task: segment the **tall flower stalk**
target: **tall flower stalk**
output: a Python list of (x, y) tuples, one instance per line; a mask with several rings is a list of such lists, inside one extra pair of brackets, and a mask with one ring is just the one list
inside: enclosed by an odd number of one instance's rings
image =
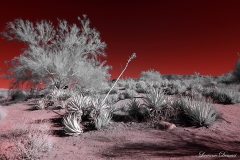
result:
[(112, 87), (109, 91), (104, 99), (101, 104), (103, 105), (104, 104), (107, 97), (111, 91), (114, 87), (117, 82), (123, 73), (126, 69), (128, 65), (128, 64), (132, 59), (136, 58), (136, 53), (134, 53), (130, 56), (132, 57), (129, 57), (128, 62), (127, 61), (126, 65), (124, 69), (119, 76), (115, 82)]

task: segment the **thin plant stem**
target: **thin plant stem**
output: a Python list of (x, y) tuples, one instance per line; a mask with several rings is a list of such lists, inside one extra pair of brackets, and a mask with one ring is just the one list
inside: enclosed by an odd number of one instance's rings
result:
[(132, 59), (136, 58), (136, 53), (133, 53), (130, 58), (129, 58), (127, 63), (126, 64), (126, 65), (124, 69), (119, 76), (115, 82), (112, 87), (109, 91), (104, 99), (101, 104), (102, 106), (104, 104), (107, 97), (111, 91), (114, 87), (117, 82), (123, 73), (126, 69), (128, 65), (128, 64)]

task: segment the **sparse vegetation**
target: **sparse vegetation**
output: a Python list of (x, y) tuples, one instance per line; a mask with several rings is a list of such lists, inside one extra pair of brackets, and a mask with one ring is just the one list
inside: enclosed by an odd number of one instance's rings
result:
[(42, 123), (36, 124), (26, 124), (22, 123), (24, 124), (18, 125), (19, 127), (12, 132), (12, 134), (7, 135), (6, 138), (11, 142), (13, 142), (14, 146), (15, 147), (7, 148), (14, 154), (10, 156), (12, 157), (5, 157), (8, 159), (40, 159), (47, 155), (51, 150), (54, 146), (54, 144), (51, 138), (50, 137), (51, 132), (50, 130), (50, 126), (47, 124)]
[[(108, 74), (109, 66), (103, 67), (104, 63), (100, 63), (96, 58), (97, 55), (106, 55), (103, 51), (106, 46), (106, 43), (100, 41), (99, 33), (94, 29), (89, 28), (89, 21), (84, 14), (84, 19), (79, 19), (84, 28), (79, 29), (76, 25), (68, 26), (66, 21), (59, 21), (59, 28), (55, 31), (51, 23), (44, 21), (37, 23), (35, 27), (29, 21), (18, 20), (9, 23), (8, 28), (10, 30), (9, 34), (3, 33), (10, 41), (16, 39), (27, 43), (28, 49), (20, 56), (12, 60), (12, 67), (6, 68), (10, 73), (4, 76), (9, 79), (16, 78), (12, 81), (9, 95), (12, 101), (20, 102), (30, 99), (35, 98), (36, 102), (34, 109), (43, 110), (50, 106), (54, 109), (65, 109), (65, 115), (61, 115), (62, 121), (62, 129), (66, 135), (75, 136), (83, 134), (91, 124), (94, 126), (94, 130), (98, 130), (111, 124), (112, 119), (116, 109), (116, 103), (120, 100), (130, 99), (130, 102), (125, 104), (130, 121), (157, 123), (161, 121), (177, 122), (181, 121), (181, 118), (186, 119), (194, 126), (202, 127), (203, 126), (208, 127), (217, 120), (218, 115), (212, 106), (210, 100), (216, 103), (225, 104), (235, 104), (240, 102), (240, 96), (239, 92), (233, 89), (221, 89), (216, 86), (224, 86), (239, 81), (240, 73), (240, 61), (237, 61), (234, 73), (220, 76), (217, 80), (210, 76), (205, 77), (196, 72), (194, 76), (188, 80), (163, 80), (161, 75), (158, 71), (150, 70), (141, 72), (138, 81), (127, 79), (119, 79), (126, 69), (130, 61), (136, 57), (135, 52), (130, 56), (124, 69), (114, 83), (108, 84), (107, 81), (110, 75)], [(13, 151), (17, 156), (13, 158), (32, 159), (37, 159), (42, 158), (44, 153), (49, 152), (53, 146), (49, 137), (49, 126), (44, 128), (31, 126), (30, 128), (23, 128), (17, 131), (21, 136), (13, 135), (13, 140), (17, 147)], [(27, 82), (32, 89), (28, 94), (22, 90), (13, 90)], [(42, 83), (47, 91), (42, 93), (35, 87)], [(144, 103), (142, 104), (135, 99), (141, 92), (144, 95), (142, 99)], [(0, 121), (6, 116), (5, 111), (0, 106)], [(123, 87), (123, 91), (121, 94), (119, 89), (114, 86)], [(180, 96), (175, 101), (171, 96)], [(73, 88), (63, 88), (72, 84)], [(41, 38), (46, 31), (46, 38)], [(17, 66), (15, 61), (19, 61)], [(204, 86), (204, 82), (209, 83)], [(210, 101), (203, 101), (207, 99)]]

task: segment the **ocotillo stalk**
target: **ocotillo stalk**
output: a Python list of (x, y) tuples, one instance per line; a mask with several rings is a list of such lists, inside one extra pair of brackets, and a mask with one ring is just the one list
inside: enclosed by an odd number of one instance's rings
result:
[(111, 91), (114, 87), (117, 82), (123, 73), (126, 69), (128, 65), (128, 64), (132, 59), (136, 58), (136, 53), (133, 53), (130, 58), (129, 58), (127, 63), (124, 69), (119, 76), (115, 82), (112, 87), (109, 91), (104, 99), (101, 104), (102, 105), (103, 105), (107, 97)]

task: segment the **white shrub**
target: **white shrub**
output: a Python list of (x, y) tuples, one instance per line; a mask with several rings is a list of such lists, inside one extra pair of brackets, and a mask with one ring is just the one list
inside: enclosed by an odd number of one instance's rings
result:
[(107, 81), (110, 76), (108, 73), (109, 66), (102, 67), (105, 62), (101, 63), (97, 58), (98, 55), (105, 56), (104, 50), (106, 46), (105, 42), (101, 42), (99, 31), (89, 28), (90, 20), (86, 18), (86, 15), (83, 15), (84, 19), (78, 18), (82, 26), (81, 28), (78, 28), (76, 24), (69, 26), (65, 20), (59, 20), (59, 24), (57, 29), (55, 29), (51, 22), (48, 22), (44, 20), (35, 24), (35, 25), (27, 20), (25, 22), (21, 19), (17, 19), (13, 22), (9, 22), (6, 27), (6, 31), (1, 34), (9, 40), (18, 40), (23, 42), (27, 45), (27, 49), (18, 57), (16, 57), (11, 61), (11, 65), (7, 62), (8, 67), (6, 69), (6, 74), (3, 76), (8, 79), (14, 79), (11, 83), (11, 88), (17, 88), (26, 82), (29, 87), (34, 88), (39, 85), (43, 84), (47, 87), (63, 88), (65, 85), (76, 84), (78, 88), (91, 89), (101, 88)]

